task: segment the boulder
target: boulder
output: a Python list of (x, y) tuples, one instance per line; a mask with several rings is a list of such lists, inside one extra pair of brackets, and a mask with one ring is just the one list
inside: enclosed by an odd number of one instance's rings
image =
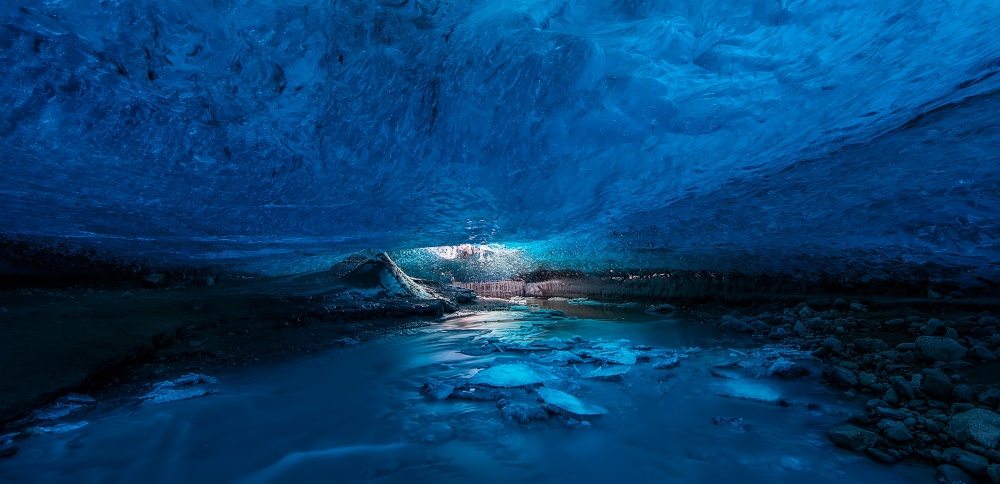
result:
[(946, 362), (965, 358), (967, 351), (963, 346), (956, 341), (945, 337), (929, 336), (921, 336), (916, 339), (916, 349), (917, 355), (926, 360)]
[(930, 399), (945, 401), (951, 400), (954, 389), (954, 385), (949, 377), (942, 371), (935, 369), (925, 369), (923, 372), (924, 378), (922, 385), (922, 392)]
[(836, 366), (831, 368), (829, 375), (831, 381), (838, 386), (847, 389), (855, 388), (859, 382), (858, 378), (855, 373), (848, 369), (840, 366)]
[(854, 341), (855, 347), (858, 352), (863, 354), (872, 353), (876, 353), (890, 350), (890, 347), (883, 340), (875, 338), (860, 338)]
[(937, 468), (937, 474), (938, 482), (945, 484), (975, 484), (979, 481), (961, 469), (951, 465), (942, 465)]
[(1000, 415), (990, 410), (976, 408), (971, 410), (955, 415), (948, 424), (946, 431), (949, 436), (962, 443), (970, 443), (994, 450), (1000, 440)]
[(877, 434), (851, 425), (841, 425), (830, 430), (829, 435), (832, 442), (841, 447), (857, 451), (861, 451), (872, 447), (878, 442), (879, 438)]

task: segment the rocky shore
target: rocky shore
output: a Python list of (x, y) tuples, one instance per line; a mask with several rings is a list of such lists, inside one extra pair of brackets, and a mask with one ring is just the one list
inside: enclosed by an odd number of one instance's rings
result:
[[(929, 314), (901, 307), (894, 311), (870, 311), (860, 300), (815, 299), (779, 310), (745, 311), (717, 308), (694, 312), (704, 323), (716, 325), (723, 332), (745, 334), (763, 342), (782, 343), (805, 351), (823, 363), (823, 379), (849, 396), (870, 396), (863, 411), (829, 432), (830, 439), (839, 446), (860, 452), (881, 463), (916, 462), (936, 466), (941, 483), (1000, 482), (1000, 413), (1000, 364), (996, 356), (1000, 348), (1000, 318), (990, 312)], [(788, 378), (802, 377), (802, 372), (788, 372)]]

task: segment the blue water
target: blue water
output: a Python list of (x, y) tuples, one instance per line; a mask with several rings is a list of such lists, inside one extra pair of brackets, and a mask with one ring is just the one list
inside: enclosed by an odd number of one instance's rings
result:
[[(933, 483), (933, 469), (903, 465), (888, 467), (834, 447), (826, 438), (827, 429), (846, 420), (845, 412), (863, 405), (810, 378), (795, 383), (747, 377), (732, 381), (711, 376), (710, 367), (738, 358), (746, 341), (719, 342), (711, 331), (688, 321), (617, 311), (617, 319), (526, 320), (522, 312), (459, 316), (413, 331), (272, 366), (220, 373), (220, 393), (208, 397), (154, 406), (125, 405), (78, 417), (90, 424), (75, 432), (24, 439), (19, 455), (0, 463), (0, 482), (118, 482), (122, 483), (227, 482), (259, 483), (270, 482), (714, 482)], [(431, 401), (418, 393), (423, 383), (473, 374), (497, 358), (526, 357), (499, 353), (473, 357), (457, 352), (474, 339), (493, 338), (515, 341), (574, 337), (629, 340), (658, 348), (703, 347), (672, 370), (654, 370), (649, 363), (638, 362), (620, 383), (577, 379), (577, 396), (608, 409), (608, 414), (590, 419), (590, 428), (567, 428), (557, 417), (520, 427), (503, 422), (494, 403), (459, 400)], [(790, 407), (718, 396), (718, 387), (735, 382), (763, 385), (792, 403)], [(748, 429), (712, 422), (717, 417), (741, 417)], [(521, 392), (517, 398), (532, 400), (529, 392)]]

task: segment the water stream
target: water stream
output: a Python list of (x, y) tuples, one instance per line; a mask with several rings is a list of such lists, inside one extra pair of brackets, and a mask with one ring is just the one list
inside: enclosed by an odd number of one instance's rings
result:
[[(219, 394), (160, 405), (115, 407), (85, 415), (88, 425), (72, 432), (40, 436), (20, 441), (21, 453), (0, 463), (0, 482), (115, 482), (128, 483), (221, 482), (614, 482), (872, 482), (934, 482), (933, 469), (906, 465), (884, 466), (833, 446), (827, 437), (829, 428), (845, 421), (847, 412), (864, 404), (818, 382), (816, 375), (792, 382), (755, 377), (756, 369), (731, 363), (754, 359), (751, 341), (720, 341), (712, 331), (689, 321), (615, 308), (561, 307), (579, 319), (540, 319), (523, 313), (503, 312), (457, 317), (413, 331), (277, 365), (220, 373)], [(587, 419), (590, 426), (569, 427), (558, 416), (521, 425), (503, 419), (494, 401), (432, 400), (419, 392), (425, 383), (472, 375), (498, 361), (539, 361), (527, 351), (470, 356), (459, 351), (475, 341), (569, 340), (575, 336), (583, 340), (628, 341), (661, 349), (701, 347), (673, 369), (653, 369), (653, 360), (636, 363), (620, 382), (576, 378), (560, 382), (583, 400), (607, 408), (608, 414)], [(722, 396), (728, 387), (768, 401), (778, 394), (786, 405)], [(521, 401), (536, 401), (531, 388), (510, 390)], [(567, 365), (567, 371), (587, 374), (593, 363)]]

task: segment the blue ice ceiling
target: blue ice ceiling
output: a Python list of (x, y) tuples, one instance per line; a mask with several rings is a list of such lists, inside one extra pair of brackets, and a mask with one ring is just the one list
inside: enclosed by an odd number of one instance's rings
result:
[(995, 0), (861, 1), (846, 0), (592, 1), (190, 1), (11, 0), (0, 5), (0, 227), (8, 232), (172, 261), (230, 261), (251, 263), (342, 254), (363, 248), (396, 249), (469, 243), (502, 243), (521, 248), (533, 259), (574, 267), (661, 266), (764, 268), (808, 267), (820, 260), (859, 266), (896, 260), (992, 268), (1000, 257), (1000, 6)]

